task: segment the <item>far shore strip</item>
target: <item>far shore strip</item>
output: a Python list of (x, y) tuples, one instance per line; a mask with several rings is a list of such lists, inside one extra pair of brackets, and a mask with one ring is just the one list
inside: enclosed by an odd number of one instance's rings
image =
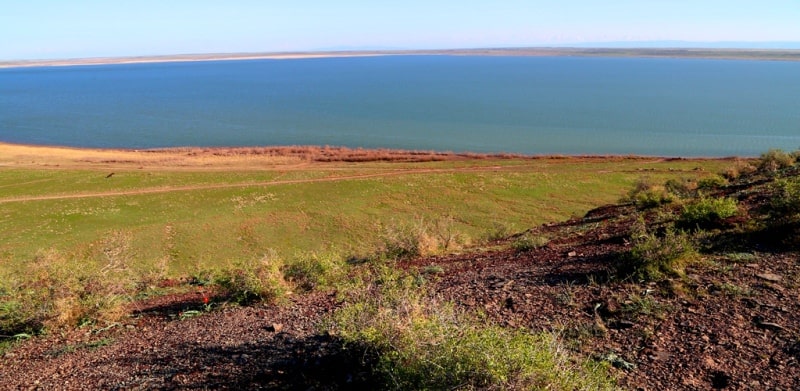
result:
[(464, 56), (556, 56), (678, 58), (779, 61), (800, 61), (800, 50), (788, 49), (784, 50), (768, 49), (706, 49), (684, 48), (565, 48), (544, 47), (540, 48), (494, 48), (472, 49), (422, 50), (345, 51), (258, 53), (198, 54), (125, 57), (104, 57), (69, 59), (0, 61), (0, 68), (46, 67), (95, 65), (214, 61), (314, 59), (319, 58), (389, 56), (406, 55), (441, 55)]

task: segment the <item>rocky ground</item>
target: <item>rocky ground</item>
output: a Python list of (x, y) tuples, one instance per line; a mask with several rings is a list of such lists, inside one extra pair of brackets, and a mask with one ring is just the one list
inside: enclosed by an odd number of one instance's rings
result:
[[(638, 213), (632, 205), (617, 205), (596, 209), (584, 217), (539, 227), (529, 234), (549, 238), (548, 245), (525, 251), (511, 249), (416, 259), (402, 263), (403, 267), (429, 274), (432, 291), (466, 309), (480, 311), (503, 326), (557, 331), (566, 346), (578, 354), (609, 362), (621, 388), (637, 390), (698, 389), (749, 389), (800, 390), (800, 253), (768, 240), (776, 231), (741, 237), (722, 228), (702, 259), (687, 267), (684, 275), (654, 283), (614, 277), (614, 267), (621, 254), (631, 249), (630, 232)], [(14, 347), (0, 359), (0, 384), (11, 389), (374, 389), (369, 367), (375, 358), (321, 331), (320, 323), (342, 303), (334, 293), (293, 294), (285, 304), (226, 307), (205, 313), (202, 293), (193, 293), (156, 298), (135, 304), (131, 319), (110, 329), (83, 329), (31, 339)], [(738, 197), (746, 214), (764, 200), (752, 187), (730, 188), (727, 195)], [(743, 221), (729, 221), (732, 227)]]

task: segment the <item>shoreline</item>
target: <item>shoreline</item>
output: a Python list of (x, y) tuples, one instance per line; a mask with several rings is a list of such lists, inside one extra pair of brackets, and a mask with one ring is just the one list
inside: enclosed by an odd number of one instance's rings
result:
[(633, 155), (596, 155), (586, 154), (580, 155), (550, 154), (532, 155), (508, 153), (482, 153), (420, 150), (351, 148), (338, 146), (316, 146), (312, 145), (292, 146), (212, 147), (198, 147), (194, 146), (139, 149), (113, 148), (90, 148), (48, 145), (17, 144), (0, 141), (0, 167), (4, 167), (117, 168), (205, 169), (209, 170), (224, 169), (257, 169), (280, 166), (293, 166), (328, 163), (416, 163), (450, 161), (510, 160), (524, 160), (591, 161), (601, 162), (631, 160), (674, 161), (729, 161), (754, 158), (737, 156), (715, 157), (692, 157)]
[(102, 57), (63, 59), (21, 60), (0, 61), (0, 69), (105, 65), (186, 62), (263, 60), (283, 60), (358, 57), (394, 56), (403, 55), (413, 56), (432, 55), (463, 56), (507, 56), (552, 57), (568, 56), (577, 57), (618, 57), (641, 58), (675, 58), (731, 60), (776, 61), (800, 61), (800, 49), (706, 49), (684, 48), (579, 48), (533, 47), (531, 48), (487, 48), (465, 49), (346, 51), (238, 53), (183, 54), (171, 55), (116, 57)]

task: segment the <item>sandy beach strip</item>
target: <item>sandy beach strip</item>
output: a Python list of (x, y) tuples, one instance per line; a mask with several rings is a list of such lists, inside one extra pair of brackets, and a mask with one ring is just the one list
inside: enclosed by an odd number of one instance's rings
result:
[(533, 48), (486, 48), (464, 49), (351, 51), (301, 52), (245, 53), (193, 54), (123, 57), (101, 57), (68, 59), (0, 61), (0, 68), (49, 67), (124, 64), (215, 61), (316, 59), (321, 58), (390, 56), (407, 55), (495, 56), (553, 56), (673, 58), (779, 61), (800, 61), (800, 50), (790, 49), (783, 50), (761, 49), (706, 49), (684, 48), (577, 48), (535, 47)]

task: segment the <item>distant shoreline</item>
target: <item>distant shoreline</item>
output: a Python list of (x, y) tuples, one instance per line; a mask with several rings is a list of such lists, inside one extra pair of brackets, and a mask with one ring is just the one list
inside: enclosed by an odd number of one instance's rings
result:
[(121, 57), (102, 57), (69, 59), (0, 61), (0, 68), (51, 67), (122, 64), (217, 61), (310, 59), (317, 58), (390, 56), (405, 55), (493, 56), (533, 56), (548, 57), (563, 56), (588, 57), (675, 58), (774, 61), (800, 61), (800, 49), (777, 50), (773, 49), (708, 49), (686, 48), (577, 48), (538, 47), (534, 48), (490, 48), (468, 49), (347, 51), (246, 53), (192, 54)]
[(178, 147), (139, 149), (117, 148), (92, 148), (51, 145), (21, 144), (0, 141), (0, 170), (4, 167), (51, 167), (74, 168), (109, 167), (139, 169), (146, 167), (155, 168), (190, 169), (252, 168), (272, 164), (302, 164), (339, 162), (348, 163), (359, 163), (374, 162), (415, 163), (439, 161), (492, 160), (527, 160), (592, 161), (603, 162), (623, 160), (641, 160), (658, 161), (671, 160), (694, 161), (729, 161), (754, 158), (749, 156), (703, 157), (690, 157), (623, 154), (539, 154), (485, 153), (379, 148), (353, 148), (338, 146), (301, 145), (291, 146), (213, 147)]

